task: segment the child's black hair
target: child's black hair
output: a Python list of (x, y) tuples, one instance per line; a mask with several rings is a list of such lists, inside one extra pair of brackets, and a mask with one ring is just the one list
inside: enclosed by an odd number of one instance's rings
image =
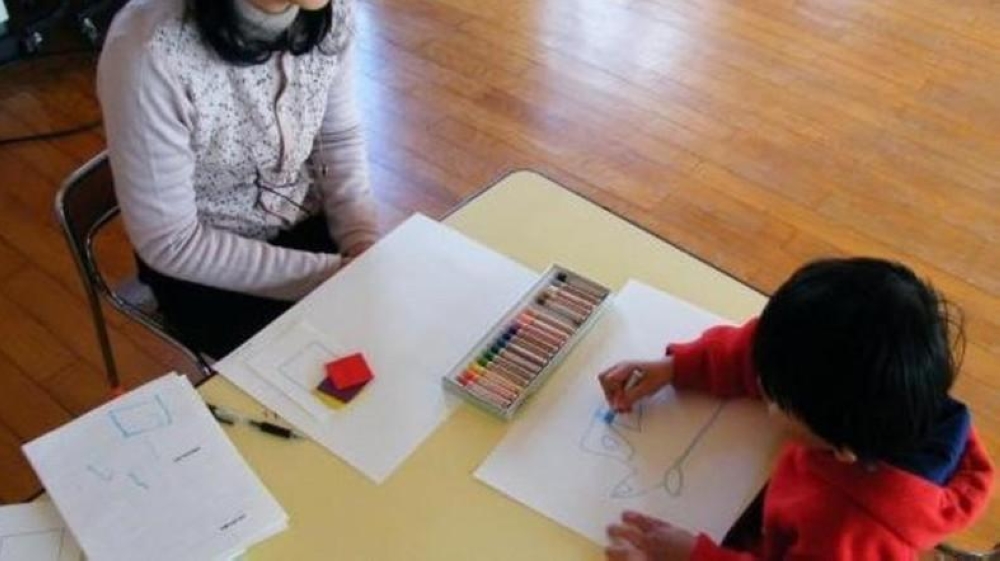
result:
[(954, 340), (951, 307), (934, 289), (901, 264), (873, 258), (823, 259), (807, 264), (794, 273), (773, 296), (760, 316), (753, 347), (753, 357), (764, 393), (782, 409), (808, 426), (810, 430), (833, 446), (851, 449), (860, 459), (887, 459), (911, 452), (926, 435), (939, 412), (956, 375), (962, 328), (957, 320)]
[(245, 66), (267, 62), (274, 52), (288, 51), (296, 55), (305, 54), (320, 46), (329, 33), (350, 33), (343, 16), (344, 10), (334, 10), (335, 0), (318, 10), (300, 10), (290, 27), (275, 41), (261, 41), (246, 37), (240, 30), (237, 13), (232, 0), (188, 0), (187, 8), (189, 16), (193, 18), (201, 36), (223, 60), (236, 65)]

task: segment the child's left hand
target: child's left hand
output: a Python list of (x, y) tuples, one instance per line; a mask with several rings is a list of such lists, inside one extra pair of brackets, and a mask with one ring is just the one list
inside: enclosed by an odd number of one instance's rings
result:
[(610, 543), (605, 552), (608, 561), (685, 561), (689, 559), (696, 542), (695, 536), (684, 530), (675, 527), (664, 521), (634, 511), (624, 511), (621, 523), (612, 524), (608, 528)]

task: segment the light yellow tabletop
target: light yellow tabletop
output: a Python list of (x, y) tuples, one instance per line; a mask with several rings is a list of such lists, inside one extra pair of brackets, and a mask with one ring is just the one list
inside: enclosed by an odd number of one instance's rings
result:
[[(284, 441), (241, 426), (226, 429), (241, 453), (290, 515), (290, 529), (250, 550), (248, 559), (300, 560), (317, 559), (360, 560), (573, 560), (602, 558), (600, 547), (473, 479), (472, 473), (503, 436), (509, 425), (469, 406), (462, 406), (430, 436), (383, 485), (376, 485), (323, 448), (308, 441)], [(539, 175), (529, 172), (518, 172), (508, 176), (470, 200), (445, 220), (446, 224), (541, 273), (553, 261), (617, 289), (632, 277), (678, 296), (708, 310), (737, 321), (758, 313), (766, 299), (759, 293)], [(207, 400), (247, 413), (261, 413), (261, 406), (219, 375), (199, 388)], [(608, 512), (609, 522), (619, 513)]]

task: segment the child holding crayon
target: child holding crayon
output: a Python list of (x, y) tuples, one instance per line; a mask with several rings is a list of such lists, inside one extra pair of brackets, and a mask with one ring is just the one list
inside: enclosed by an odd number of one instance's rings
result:
[[(764, 399), (769, 408), (789, 423), (797, 437), (783, 449), (765, 492), (761, 532), (746, 551), (723, 548), (703, 534), (697, 536), (663, 521), (635, 512), (624, 512), (620, 521), (609, 526), (608, 560), (727, 559), (910, 559), (970, 524), (987, 505), (994, 470), (975, 432), (966, 406), (948, 395), (958, 369), (952, 318), (945, 300), (904, 265), (872, 258), (826, 259), (805, 265), (778, 289), (759, 317), (741, 326), (720, 326), (707, 330), (694, 342), (670, 344), (662, 360), (623, 362), (598, 375), (611, 409), (627, 413), (637, 401), (671, 384), (679, 390), (702, 390), (724, 398), (747, 396)], [(643, 373), (638, 383), (628, 383), (636, 369)]]

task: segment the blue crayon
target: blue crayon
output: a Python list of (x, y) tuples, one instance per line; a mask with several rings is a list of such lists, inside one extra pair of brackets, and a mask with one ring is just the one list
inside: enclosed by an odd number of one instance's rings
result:
[[(641, 382), (645, 374), (641, 369), (636, 368), (632, 370), (624, 386), (623, 392), (628, 392)], [(618, 412), (609, 407), (603, 417), (604, 422), (609, 425), (613, 424)]]

